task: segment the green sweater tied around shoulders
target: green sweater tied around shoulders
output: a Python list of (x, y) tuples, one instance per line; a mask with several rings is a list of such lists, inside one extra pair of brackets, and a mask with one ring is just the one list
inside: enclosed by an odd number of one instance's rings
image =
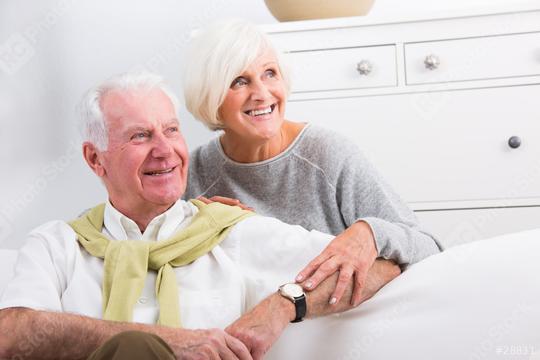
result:
[(103, 320), (132, 322), (133, 308), (143, 289), (148, 270), (158, 271), (155, 288), (160, 310), (158, 324), (173, 327), (181, 327), (179, 307), (178, 286), (173, 268), (187, 265), (209, 252), (224, 239), (235, 224), (255, 213), (215, 202), (208, 205), (198, 200), (190, 200), (199, 210), (187, 227), (179, 231), (167, 240), (153, 242), (138, 240), (111, 240), (102, 234), (105, 204), (98, 205), (79, 218), (69, 223), (77, 235), (80, 245), (93, 256), (104, 259), (104, 275), (102, 287), (103, 303)]

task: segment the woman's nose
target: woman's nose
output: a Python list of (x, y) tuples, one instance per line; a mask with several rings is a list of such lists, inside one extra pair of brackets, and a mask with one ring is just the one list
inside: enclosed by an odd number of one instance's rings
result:
[(259, 80), (260, 81), (254, 81), (252, 84), (252, 92), (251, 94), (252, 100), (256, 100), (263, 101), (268, 99), (272, 96), (270, 90), (265, 83)]

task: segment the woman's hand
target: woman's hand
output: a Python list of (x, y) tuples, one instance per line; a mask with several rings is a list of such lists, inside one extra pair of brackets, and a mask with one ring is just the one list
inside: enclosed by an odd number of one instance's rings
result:
[(209, 204), (213, 202), (219, 202), (223, 204), (233, 206), (237, 206), (243, 209), (243, 210), (254, 211), (254, 209), (253, 208), (243, 204), (237, 199), (219, 196), (214, 196), (209, 199), (203, 196), (199, 196), (197, 199), (205, 203), (205, 204)]
[(330, 305), (339, 303), (351, 278), (354, 277), (354, 285), (353, 294), (351, 300), (353, 306), (357, 306), (362, 301), (362, 293), (366, 280), (367, 274), (374, 262), (377, 256), (377, 251), (374, 237), (370, 227), (365, 221), (359, 221), (351, 226), (332, 240), (330, 244), (324, 249), (322, 253), (309, 263), (298, 275), (296, 279), (307, 290), (313, 290), (325, 279), (336, 272), (339, 272), (338, 280), (334, 291), (330, 299)]

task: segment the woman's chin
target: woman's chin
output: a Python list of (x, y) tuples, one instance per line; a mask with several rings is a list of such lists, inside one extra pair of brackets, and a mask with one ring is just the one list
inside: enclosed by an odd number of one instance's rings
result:
[(253, 124), (253, 135), (259, 138), (269, 140), (274, 138), (280, 136), (281, 130), (282, 124), (283, 126), (283, 121), (272, 119), (260, 122)]

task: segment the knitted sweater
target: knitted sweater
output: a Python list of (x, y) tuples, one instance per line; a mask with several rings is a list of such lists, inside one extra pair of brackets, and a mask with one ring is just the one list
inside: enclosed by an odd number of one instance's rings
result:
[(392, 259), (402, 265), (412, 264), (442, 250), (440, 244), (428, 233), (421, 229), (414, 214), (389, 186), (381, 178), (374, 168), (350, 140), (329, 130), (307, 124), (291, 145), (282, 153), (270, 159), (254, 163), (237, 163), (225, 155), (218, 138), (192, 151), (187, 190), (184, 196), (187, 200), (202, 195), (208, 197), (219, 195), (238, 199), (243, 203), (254, 208), (258, 214), (275, 217), (290, 224), (298, 224), (309, 230), (315, 230), (337, 235), (358, 220), (364, 220), (370, 225), (374, 234), (379, 256), (388, 259)]

